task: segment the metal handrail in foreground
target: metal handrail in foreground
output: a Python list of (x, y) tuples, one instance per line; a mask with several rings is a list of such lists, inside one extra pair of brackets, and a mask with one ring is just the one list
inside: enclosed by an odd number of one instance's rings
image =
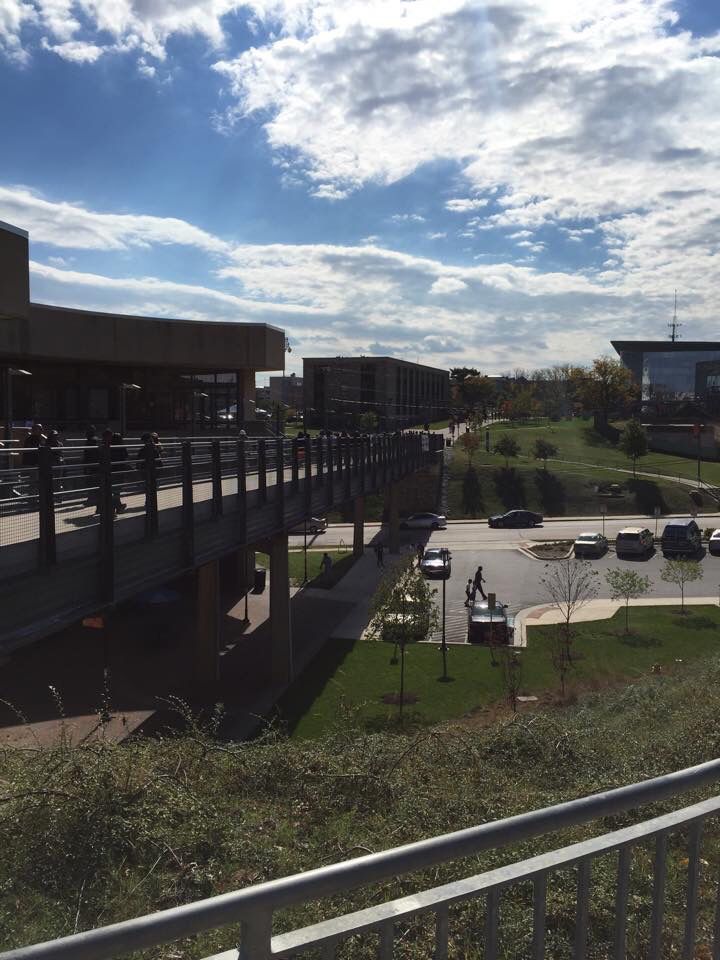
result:
[[(240, 960), (268, 960), (272, 957), (287, 957), (322, 945), (325, 957), (333, 957), (335, 945), (350, 935), (369, 931), (380, 934), (380, 960), (392, 957), (395, 920), (432, 911), (436, 917), (436, 957), (440, 960), (447, 955), (450, 904), (473, 897), (485, 896), (487, 905), (484, 938), (486, 960), (497, 958), (500, 890), (518, 881), (534, 881), (533, 960), (544, 957), (545, 909), (548, 871), (577, 866), (577, 903), (574, 958), (586, 957), (591, 860), (603, 853), (619, 850), (613, 957), (624, 958), (629, 873), (633, 845), (651, 837), (656, 841), (651, 929), (648, 956), (653, 960), (661, 956), (665, 891), (667, 833), (689, 827), (687, 906), (682, 957), (691, 960), (695, 946), (701, 831), (704, 820), (720, 812), (720, 799), (714, 798), (637, 825), (473, 877), (272, 938), (273, 911), (330, 896), (574, 826), (660, 801), (720, 780), (720, 758), (681, 771), (501, 820), (273, 881), (53, 941), (0, 954), (0, 960), (108, 960), (136, 950), (152, 948), (230, 924), (240, 923), (239, 952)], [(221, 955), (224, 960), (236, 957), (237, 948)]]

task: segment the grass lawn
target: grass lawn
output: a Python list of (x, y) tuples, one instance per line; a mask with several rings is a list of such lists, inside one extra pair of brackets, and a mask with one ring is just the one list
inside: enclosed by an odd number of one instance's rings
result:
[[(609, 515), (640, 514), (651, 516), (657, 505), (662, 514), (688, 512), (692, 504), (689, 495), (690, 487), (645, 477), (633, 477), (594, 467), (582, 468), (555, 462), (549, 464), (547, 472), (534, 461), (517, 460), (506, 470), (503, 459), (485, 454), (474, 459), (473, 470), (468, 472), (467, 459), (460, 448), (454, 448), (449, 467), (448, 500), (448, 514), (454, 519), (485, 517), (517, 507), (535, 510), (546, 516), (568, 516), (597, 515), (602, 504), (606, 505)], [(610, 499), (599, 494), (599, 484), (618, 483), (622, 489), (621, 496)]]
[[(329, 578), (325, 578), (322, 573), (321, 563), (324, 551), (318, 550), (308, 550), (307, 557), (308, 586), (326, 588), (331, 588), (349, 571), (353, 564), (355, 559), (351, 551), (327, 550), (333, 562)], [(291, 583), (301, 585), (304, 581), (304, 558), (302, 550), (294, 550), (289, 552), (289, 572)], [(266, 554), (257, 553), (257, 565), (267, 568), (270, 560)]]
[[(693, 607), (682, 617), (676, 607), (640, 608), (630, 609), (630, 636), (624, 634), (624, 610), (607, 620), (579, 624), (575, 629), (574, 653), (577, 658), (568, 678), (569, 689), (577, 685), (592, 687), (649, 673), (654, 664), (681, 669), (679, 664), (720, 651), (720, 607)], [(278, 706), (294, 738), (315, 738), (327, 732), (348, 709), (357, 711), (357, 723), (369, 729), (380, 727), (397, 716), (397, 707), (382, 702), (383, 695), (398, 691), (399, 665), (391, 663), (394, 646), (380, 642), (358, 641), (335, 641), (327, 645)], [(450, 646), (448, 655), (451, 683), (440, 682), (442, 659), (438, 647), (424, 644), (407, 647), (405, 692), (416, 694), (418, 701), (405, 707), (406, 719), (426, 725), (452, 719), (504, 699), (502, 669), (491, 666), (489, 649), (477, 646)], [(552, 663), (554, 627), (531, 627), (528, 631), (528, 648), (522, 652), (522, 693), (540, 696), (556, 693), (559, 685)]]
[[(493, 424), (490, 428), (492, 445), (496, 434), (509, 433), (520, 443), (523, 455), (532, 459), (532, 450), (536, 438), (541, 437), (553, 443), (558, 449), (558, 458), (609, 467), (632, 469), (632, 463), (615, 445), (594, 430), (592, 420), (576, 419), (557, 421), (544, 420), (528, 426), (503, 423)], [(697, 478), (697, 462), (694, 458), (675, 456), (668, 453), (652, 452), (638, 461), (638, 470), (674, 477)], [(720, 462), (702, 462), (701, 476), (707, 482), (720, 484)], [(495, 457), (496, 462), (502, 462), (502, 458)]]

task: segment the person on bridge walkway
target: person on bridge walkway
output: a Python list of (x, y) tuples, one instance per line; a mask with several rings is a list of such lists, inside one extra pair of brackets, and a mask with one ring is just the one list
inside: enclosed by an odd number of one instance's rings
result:
[(482, 585), (486, 582), (483, 576), (482, 571), (483, 569), (481, 565), (479, 565), (475, 574), (474, 581), (474, 586), (477, 591), (479, 591), (483, 599), (487, 599), (486, 594)]

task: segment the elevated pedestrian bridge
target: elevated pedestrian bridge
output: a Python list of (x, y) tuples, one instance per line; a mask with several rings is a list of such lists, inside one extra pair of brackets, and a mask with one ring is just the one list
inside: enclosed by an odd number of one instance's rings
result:
[[(126, 444), (128, 459), (118, 460), (116, 448), (65, 448), (66, 461), (57, 463), (50, 448), (40, 447), (34, 462), (23, 464), (20, 452), (0, 451), (0, 648), (7, 651), (239, 549), (265, 543), (313, 516), (322, 516), (335, 507), (390, 488), (431, 461), (442, 446), (442, 436), (408, 433), (349, 438), (196, 440), (163, 444), (161, 461), (144, 455), (142, 445)], [(86, 449), (98, 462), (82, 462)]]

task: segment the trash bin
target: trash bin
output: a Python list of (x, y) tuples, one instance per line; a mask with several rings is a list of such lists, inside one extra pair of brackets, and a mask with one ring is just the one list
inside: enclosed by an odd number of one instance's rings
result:
[(447, 437), (445, 443), (446, 447), (451, 447), (452, 445), (452, 439), (449, 437)]
[(258, 594), (265, 592), (266, 582), (266, 568), (256, 567), (254, 573), (253, 593)]

